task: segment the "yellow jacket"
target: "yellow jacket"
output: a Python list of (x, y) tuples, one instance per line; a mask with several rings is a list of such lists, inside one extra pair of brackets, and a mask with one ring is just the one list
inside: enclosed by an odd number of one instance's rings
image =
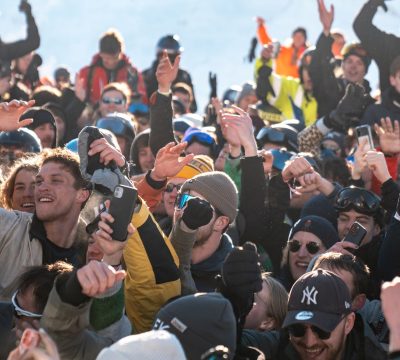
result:
[[(292, 103), (301, 110), (306, 126), (313, 124), (317, 118), (317, 100), (312, 96), (306, 97), (303, 87), (299, 81), (301, 80), (290, 77), (281, 76), (273, 72), (269, 78), (271, 85), (275, 92), (275, 96), (269, 93), (267, 96), (267, 100), (270, 105), (272, 105), (282, 112), (283, 117), (286, 119), (291, 119), (298, 118), (295, 113)], [(257, 58), (255, 65), (255, 76), (257, 79), (257, 74), (260, 67), (264, 65), (263, 59)]]
[(150, 330), (155, 316), (158, 311), (168, 300), (181, 294), (181, 284), (179, 274), (179, 261), (174, 249), (169, 240), (164, 234), (149, 211), (147, 206), (143, 203), (139, 211), (133, 215), (131, 224), (137, 229), (128, 239), (127, 245), (124, 250), (124, 259), (127, 270), (127, 275), (125, 279), (125, 302), (127, 315), (137, 333), (144, 332)]

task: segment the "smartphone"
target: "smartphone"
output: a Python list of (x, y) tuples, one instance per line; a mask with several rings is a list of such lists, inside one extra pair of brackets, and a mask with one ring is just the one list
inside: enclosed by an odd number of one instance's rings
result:
[(368, 125), (363, 125), (355, 128), (356, 130), (356, 135), (358, 140), (358, 144), (360, 144), (363, 139), (367, 139), (368, 144), (369, 148), (366, 150), (372, 150), (374, 149), (374, 145), (372, 135), (371, 127)]
[(278, 41), (273, 41), (272, 44), (273, 49), (272, 52), (272, 58), (274, 58), (274, 59), (278, 57), (280, 50), (280, 42)]
[(367, 232), (367, 231), (360, 223), (356, 221), (352, 225), (347, 234), (344, 238), (343, 241), (347, 241), (359, 246), (364, 238)]
[(137, 190), (134, 188), (122, 185), (119, 185), (115, 187), (113, 195), (108, 212), (112, 215), (114, 219), (113, 223), (108, 225), (113, 229), (112, 237), (114, 240), (122, 242), (126, 240), (128, 235), (127, 228), (132, 218), (137, 199)]

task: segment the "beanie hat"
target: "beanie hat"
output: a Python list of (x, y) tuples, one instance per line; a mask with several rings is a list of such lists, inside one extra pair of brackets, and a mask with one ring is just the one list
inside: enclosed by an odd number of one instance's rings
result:
[(245, 97), (249, 95), (255, 95), (255, 92), (256, 86), (254, 82), (245, 82), (247, 83), (243, 84), (241, 91), (237, 94), (237, 97), (235, 101), (236, 104), (239, 104), (241, 100)]
[(367, 52), (363, 46), (359, 43), (350, 43), (343, 48), (341, 52), (343, 57), (343, 62), (348, 56), (353, 55), (357, 56), (363, 61), (365, 68), (365, 73), (369, 72), (368, 71), (369, 66), (371, 63), (371, 57), (368, 56)]
[(56, 124), (55, 119), (52, 113), (48, 110), (38, 107), (32, 107), (26, 111), (21, 115), (20, 120), (22, 120), (32, 118), (33, 122), (29, 125), (27, 127), (32, 130), (33, 130), (42, 125), (46, 123), (48, 123), (52, 125), (55, 130), (56, 128)]
[(236, 349), (236, 322), (231, 303), (219, 293), (199, 293), (182, 297), (166, 305), (157, 313), (153, 328), (156, 329), (163, 329), (177, 336), (189, 360), (200, 359), (202, 355), (211, 348), (220, 345), (226, 346), (230, 350), (230, 354), (234, 354)]
[(310, 215), (315, 215), (323, 218), (327, 220), (332, 224), (335, 229), (337, 228), (337, 212), (334, 207), (331, 201), (323, 194), (318, 195), (314, 196), (305, 203), (301, 211), (300, 218), (306, 217)]
[(166, 359), (177, 360), (185, 360), (186, 358), (183, 349), (176, 336), (171, 333), (164, 330), (153, 330), (141, 334), (128, 336), (120, 340), (109, 347), (102, 350), (96, 360), (127, 360), (131, 359), (152, 360), (162, 360)]
[(205, 155), (196, 155), (191, 162), (183, 167), (178, 174), (175, 175), (174, 178), (181, 178), (190, 179), (197, 175), (202, 173), (214, 171), (214, 165), (213, 161), (209, 156)]
[(315, 215), (311, 215), (300, 219), (294, 225), (291, 230), (289, 234), (289, 240), (292, 239), (295, 234), (300, 231), (308, 232), (313, 234), (321, 240), (325, 247), (327, 249), (339, 241), (339, 237), (337, 231), (329, 221), (324, 218)]
[(211, 205), (217, 209), (224, 215), (228, 217), (231, 223), (235, 220), (237, 214), (238, 202), (238, 191), (236, 186), (229, 176), (222, 172), (217, 171), (213, 171), (197, 175), (191, 179), (187, 180), (183, 185), (181, 189), (181, 193), (191, 190), (195, 191), (204, 197)]

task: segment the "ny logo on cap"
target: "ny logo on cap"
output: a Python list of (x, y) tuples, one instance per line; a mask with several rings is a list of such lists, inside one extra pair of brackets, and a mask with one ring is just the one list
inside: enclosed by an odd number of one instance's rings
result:
[(307, 301), (307, 305), (310, 305), (311, 302), (316, 305), (317, 305), (317, 302), (316, 297), (318, 293), (314, 286), (310, 290), (308, 286), (303, 290), (303, 296), (301, 302), (301, 303), (305, 303), (303, 302)]

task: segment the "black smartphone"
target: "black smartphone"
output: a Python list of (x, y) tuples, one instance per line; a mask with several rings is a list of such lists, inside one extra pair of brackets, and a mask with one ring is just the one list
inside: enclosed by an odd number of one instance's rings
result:
[(113, 224), (109, 224), (113, 231), (112, 235), (111, 235), (114, 240), (122, 242), (126, 240), (128, 235), (127, 228), (132, 218), (137, 199), (137, 190), (134, 188), (122, 185), (119, 185), (115, 187), (113, 195), (108, 212), (113, 216), (114, 220)]
[(371, 127), (368, 125), (361, 125), (363, 126), (358, 126), (355, 128), (358, 141), (358, 143), (359, 145), (362, 139), (367, 139), (368, 145), (369, 143), (369, 149), (367, 150), (372, 150), (374, 149), (374, 145), (372, 135)]
[(343, 241), (347, 241), (352, 243), (358, 246), (360, 245), (367, 232), (367, 231), (360, 223), (356, 221), (352, 225), (347, 234), (344, 238)]

